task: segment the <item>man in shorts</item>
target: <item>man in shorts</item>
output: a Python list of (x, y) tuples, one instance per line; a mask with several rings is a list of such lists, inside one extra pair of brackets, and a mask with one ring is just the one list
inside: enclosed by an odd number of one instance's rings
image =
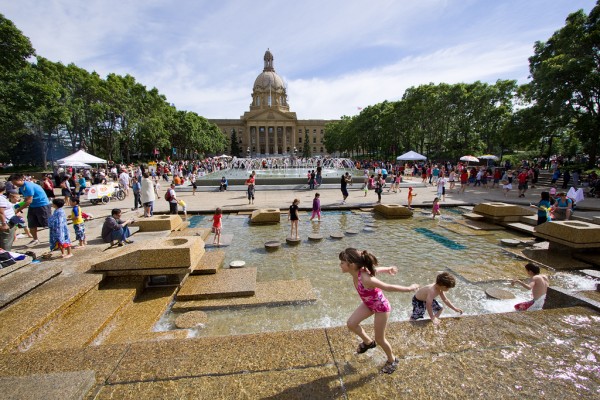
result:
[(15, 214), (26, 208), (29, 208), (27, 215), (27, 221), (33, 240), (26, 246), (31, 247), (38, 245), (39, 241), (37, 232), (38, 228), (48, 227), (48, 219), (52, 213), (51, 204), (47, 196), (42, 187), (30, 181), (26, 181), (23, 174), (14, 174), (10, 177), (10, 181), (18, 188), (19, 192), (24, 198), (24, 204), (15, 210)]

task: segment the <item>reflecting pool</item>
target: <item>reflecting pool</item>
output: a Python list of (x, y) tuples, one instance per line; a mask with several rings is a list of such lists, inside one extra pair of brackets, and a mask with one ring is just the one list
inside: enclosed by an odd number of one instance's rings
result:
[[(438, 272), (449, 271), (457, 277), (457, 286), (446, 294), (453, 303), (470, 315), (512, 311), (515, 303), (529, 299), (530, 292), (510, 285), (508, 279), (487, 279), (478, 276), (478, 269), (484, 267), (492, 271), (509, 271), (511, 278), (525, 279), (524, 262), (501, 248), (498, 240), (518, 236), (514, 232), (501, 230), (466, 236), (445, 228), (463, 218), (454, 212), (442, 219), (432, 220), (429, 215), (417, 214), (410, 220), (384, 220), (369, 212), (338, 211), (323, 213), (322, 222), (309, 222), (310, 213), (301, 212), (299, 230), (303, 242), (297, 246), (286, 246), (285, 240), (290, 228), (284, 213), (280, 225), (249, 226), (247, 216), (223, 215), (223, 235), (233, 235), (232, 245), (221, 248), (226, 252), (225, 269), (232, 260), (244, 260), (247, 267), (256, 267), (258, 282), (309, 278), (317, 296), (316, 303), (286, 306), (209, 310), (207, 324), (196, 331), (199, 336), (229, 335), (269, 331), (292, 330), (345, 325), (347, 319), (360, 302), (350, 275), (340, 272), (338, 253), (347, 247), (369, 250), (376, 255), (381, 266), (397, 265), (400, 272), (394, 276), (383, 274), (379, 277), (385, 282), (404, 285), (415, 283), (422, 285), (433, 283)], [(575, 273), (543, 271), (551, 275), (551, 285), (573, 290), (594, 290), (594, 280)], [(391, 321), (407, 320), (412, 310), (410, 293), (386, 292), (392, 306)], [(506, 289), (515, 294), (516, 300), (491, 300), (483, 291), (491, 287)], [(195, 216), (190, 219), (190, 226), (211, 227), (210, 217)], [(277, 239), (283, 243), (278, 251), (266, 253), (263, 243)], [(329, 239), (330, 233), (358, 230), (358, 235), (347, 235), (341, 240)], [(164, 317), (158, 329), (170, 328), (175, 316), (171, 314)], [(320, 233), (326, 238), (319, 242), (308, 241), (307, 236), (311, 233)], [(443, 316), (456, 316), (446, 306)], [(373, 228), (372, 232), (364, 231), (366, 225)], [(212, 235), (206, 241), (212, 241)]]

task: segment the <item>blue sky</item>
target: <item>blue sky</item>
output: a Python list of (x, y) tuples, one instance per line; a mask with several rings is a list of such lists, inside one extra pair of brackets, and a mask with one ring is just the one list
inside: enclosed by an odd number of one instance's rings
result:
[(300, 119), (336, 119), (343, 115), (354, 115), (363, 107), (386, 100), (399, 100), (408, 87), (429, 83), (449, 83), (481, 81), (493, 83), (498, 79), (515, 79), (522, 83), (528, 80), (528, 62), (535, 40), (546, 40), (563, 25), (568, 14), (582, 8), (587, 14), (596, 4), (591, 0), (305, 0), (301, 1), (203, 0), (29, 0), (5, 1), (0, 9), (31, 41), (38, 54), (51, 60), (72, 63), (105, 77), (109, 73), (130, 74), (149, 88), (155, 87), (180, 109), (193, 111), (208, 118), (237, 118), (249, 109), (253, 82), (263, 67), (263, 56), (268, 47), (273, 54), (275, 70), (287, 83), (290, 107)]

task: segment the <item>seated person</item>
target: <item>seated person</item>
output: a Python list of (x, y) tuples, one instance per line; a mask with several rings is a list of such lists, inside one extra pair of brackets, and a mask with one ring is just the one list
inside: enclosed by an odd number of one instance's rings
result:
[(228, 183), (227, 179), (223, 176), (221, 179), (220, 184), (219, 191), (226, 191), (227, 189)]
[(573, 205), (573, 200), (567, 197), (567, 194), (564, 192), (560, 192), (556, 201), (553, 206), (553, 212), (555, 220), (569, 220), (572, 213)]
[(132, 243), (134, 242), (128, 239), (131, 234), (127, 225), (135, 221), (132, 219), (125, 221), (121, 220), (121, 209), (113, 209), (110, 216), (106, 218), (102, 227), (102, 238), (105, 243), (111, 243), (111, 246), (115, 245), (123, 246), (123, 242), (128, 243)]

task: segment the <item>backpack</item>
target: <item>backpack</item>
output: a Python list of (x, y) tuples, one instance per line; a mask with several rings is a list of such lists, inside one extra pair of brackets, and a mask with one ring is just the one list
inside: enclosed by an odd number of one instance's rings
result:
[(169, 202), (172, 200), (171, 189), (168, 189), (166, 193), (165, 194), (164, 199)]

